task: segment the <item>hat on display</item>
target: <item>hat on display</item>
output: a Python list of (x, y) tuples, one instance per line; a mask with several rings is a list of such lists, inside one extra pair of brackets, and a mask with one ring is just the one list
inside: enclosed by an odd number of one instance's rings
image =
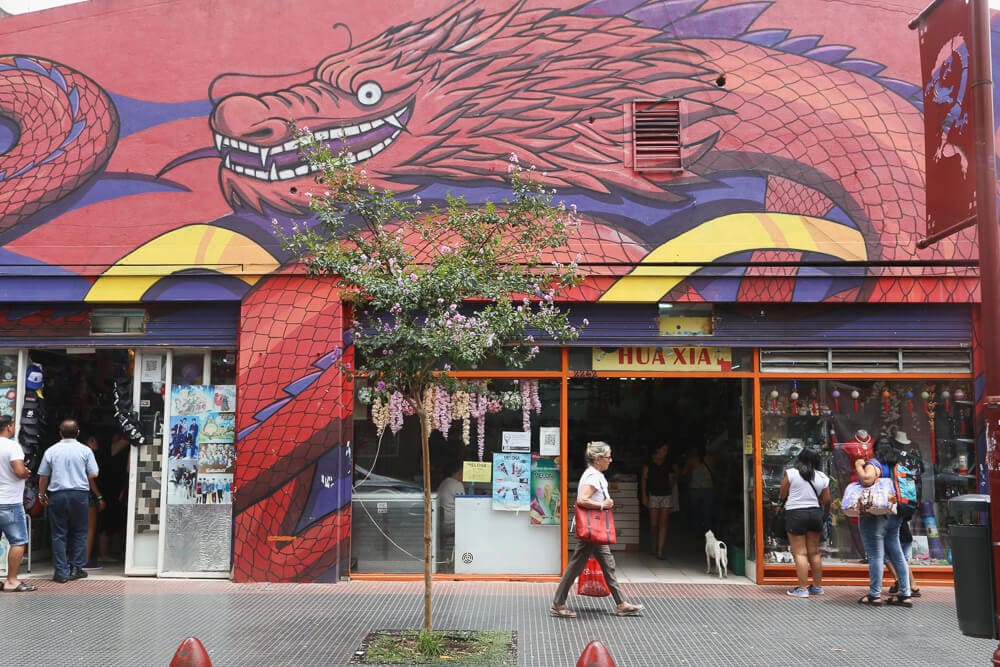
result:
[(37, 363), (31, 363), (27, 365), (26, 386), (28, 390), (36, 390), (42, 388), (44, 383), (43, 370), (41, 365)]
[(894, 437), (895, 442), (901, 445), (909, 445), (913, 443), (907, 436), (906, 432), (901, 431), (897, 431)]
[(38, 410), (35, 408), (26, 408), (22, 410), (21, 424), (25, 426), (33, 426), (38, 424), (39, 420)]

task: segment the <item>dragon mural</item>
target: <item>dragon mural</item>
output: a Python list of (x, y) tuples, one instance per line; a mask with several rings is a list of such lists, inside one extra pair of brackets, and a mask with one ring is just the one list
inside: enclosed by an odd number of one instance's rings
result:
[[(809, 22), (803, 3), (685, 0), (603, 0), (567, 2), (521, 0), (515, 3), (439, 2), (437, 11), (409, 9), (392, 23), (358, 19), (326, 28), (339, 44), (306, 68), (213, 70), (205, 98), (118, 92), (113, 71), (100, 76), (65, 58), (20, 52), (0, 57), (0, 263), (31, 268), (4, 281), (3, 291), (14, 294), (42, 266), (66, 278), (49, 300), (133, 302), (158, 298), (156, 271), (137, 277), (132, 265), (162, 266), (162, 275), (173, 275), (170, 298), (200, 299), (210, 278), (200, 274), (178, 284), (186, 268), (216, 269), (216, 295), (242, 300), (238, 421), (239, 439), (234, 561), (237, 579), (308, 580), (337, 578), (349, 536), (350, 386), (337, 374), (334, 360), (351, 351), (335, 292), (293, 275), (270, 232), (273, 220), (283, 226), (307, 216), (306, 196), (315, 183), (287, 123), (293, 120), (336, 148), (346, 147), (376, 185), (434, 202), (449, 192), (476, 202), (502, 197), (505, 154), (535, 166), (585, 221), (567, 256), (579, 256), (589, 279), (575, 298), (606, 301), (886, 302), (967, 301), (974, 299), (975, 277), (961, 268), (937, 269), (938, 263), (974, 261), (974, 234), (969, 230), (925, 250), (915, 249), (923, 216), (923, 147), (919, 86), (884, 73), (885, 66), (854, 54), (855, 47), (792, 31)], [(638, 171), (632, 168), (632, 101), (681, 99), (683, 172)], [(318, 4), (300, 9), (302, 17), (330, 9)], [(324, 45), (317, 31), (302, 44)], [(712, 269), (720, 259), (740, 268)], [(776, 28), (772, 15), (794, 23)]]

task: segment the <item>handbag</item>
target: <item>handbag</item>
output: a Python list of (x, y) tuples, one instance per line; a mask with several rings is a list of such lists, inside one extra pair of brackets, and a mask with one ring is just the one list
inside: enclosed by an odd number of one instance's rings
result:
[(586, 509), (575, 504), (574, 517), (576, 536), (582, 541), (596, 544), (609, 545), (616, 544), (617, 539), (613, 512), (609, 510)]
[(596, 558), (591, 557), (586, 564), (578, 579), (577, 595), (581, 595), (597, 597), (605, 597), (610, 595), (610, 589), (608, 587), (599, 563)]
[(846, 488), (842, 497), (841, 508), (845, 515), (852, 517), (857, 517), (864, 514), (875, 515), (891, 514), (896, 512), (896, 499), (894, 486), (891, 479), (880, 477), (871, 485), (866, 487), (857, 482), (850, 483)]

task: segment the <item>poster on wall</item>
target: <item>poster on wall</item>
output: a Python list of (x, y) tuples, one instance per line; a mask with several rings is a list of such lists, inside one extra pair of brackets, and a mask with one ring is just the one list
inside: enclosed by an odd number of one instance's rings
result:
[(489, 483), (491, 480), (491, 475), (492, 471), (490, 462), (464, 461), (463, 466), (463, 482), (468, 483)]
[(195, 461), (182, 459), (178, 460), (171, 458), (169, 462), (167, 485), (167, 500), (170, 505), (195, 504), (196, 500), (195, 492), (198, 474)]
[(560, 473), (555, 461), (550, 458), (538, 458), (531, 461), (531, 482), (530, 521), (531, 525), (560, 525)]
[(232, 504), (232, 474), (198, 474), (195, 495), (197, 504)]
[(215, 385), (213, 393), (213, 409), (218, 412), (226, 413), (235, 411), (236, 399), (236, 389), (235, 385)]
[(201, 415), (213, 409), (214, 393), (212, 386), (202, 385), (173, 385), (171, 392), (171, 416)]
[(521, 453), (493, 453), (493, 486), (492, 509), (506, 511), (525, 511), (529, 509), (530, 493), (530, 455)]
[(227, 413), (209, 412), (205, 416), (202, 422), (200, 430), (200, 443), (232, 443), (235, 439), (235, 413)]
[(170, 418), (168, 457), (172, 460), (177, 459), (198, 459), (199, 438), (201, 433), (201, 419), (198, 415), (176, 416)]
[(198, 452), (197, 469), (199, 475), (206, 473), (234, 473), (235, 449), (232, 443), (210, 443), (201, 445)]

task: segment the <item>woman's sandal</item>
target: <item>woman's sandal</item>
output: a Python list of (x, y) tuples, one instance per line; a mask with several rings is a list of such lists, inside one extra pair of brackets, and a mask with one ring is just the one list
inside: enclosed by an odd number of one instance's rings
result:
[(913, 603), (909, 601), (912, 596), (900, 596), (898, 595), (893, 598), (891, 596), (886, 603), (893, 606), (901, 606), (907, 608), (913, 608)]
[(858, 601), (859, 604), (867, 605), (871, 606), (880, 607), (884, 604), (881, 598), (875, 596), (874, 598), (867, 594), (864, 594)]
[[(919, 588), (912, 588), (911, 591), (911, 596), (909, 597), (917, 598), (921, 597), (921, 593)], [(889, 593), (893, 595), (898, 594), (899, 590), (898, 588), (898, 584), (894, 584), (889, 590)]]

